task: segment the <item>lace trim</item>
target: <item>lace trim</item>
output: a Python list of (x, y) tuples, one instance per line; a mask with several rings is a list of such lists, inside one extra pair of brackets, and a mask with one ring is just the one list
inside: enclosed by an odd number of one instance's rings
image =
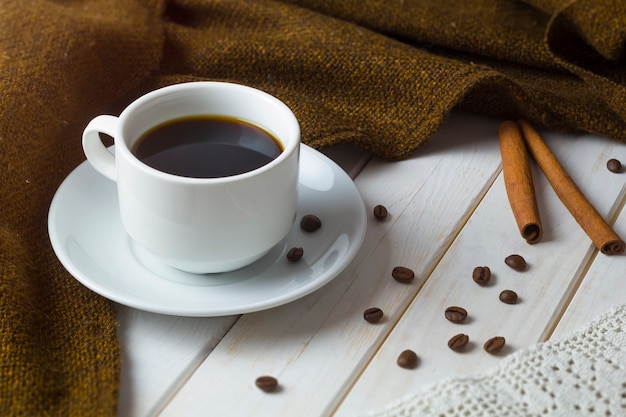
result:
[(599, 416), (626, 416), (626, 305), (614, 309), (600, 317), (584, 328), (564, 338), (543, 342), (518, 351), (503, 360), (496, 368), (479, 376), (450, 379), (437, 383), (422, 391), (408, 395), (384, 408), (366, 415), (370, 417), (407, 417), (411, 416), (462, 417)]

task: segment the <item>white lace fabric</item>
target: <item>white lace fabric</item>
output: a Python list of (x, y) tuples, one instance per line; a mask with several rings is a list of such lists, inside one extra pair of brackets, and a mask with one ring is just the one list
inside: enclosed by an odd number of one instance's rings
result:
[(411, 394), (380, 410), (366, 415), (370, 417), (486, 417), (583, 416), (626, 417), (626, 305), (614, 309), (595, 320), (584, 328), (563, 338), (551, 340), (522, 349), (507, 357), (494, 369), (478, 376), (444, 380), (422, 391)]

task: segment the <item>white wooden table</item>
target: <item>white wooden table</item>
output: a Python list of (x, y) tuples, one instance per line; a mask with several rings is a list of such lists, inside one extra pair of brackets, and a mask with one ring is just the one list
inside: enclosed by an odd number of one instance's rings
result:
[[(535, 166), (534, 179), (545, 234), (540, 244), (528, 245), (518, 234), (503, 185), (497, 129), (500, 121), (466, 114), (454, 114), (433, 140), (409, 160), (390, 163), (371, 157), (365, 152), (349, 146), (325, 151), (351, 175), (365, 202), (369, 215), (365, 240), (354, 261), (331, 283), (300, 300), (265, 311), (239, 316), (196, 318), (159, 315), (117, 305), (122, 356), (122, 383), (118, 416), (352, 416), (365, 413), (448, 376), (476, 374), (490, 369), (510, 353), (539, 341), (566, 335), (616, 305), (626, 303), (626, 256), (601, 255), (560, 202), (539, 170)], [(622, 238), (626, 238), (626, 173), (609, 173), (605, 164), (611, 157), (626, 163), (626, 145), (591, 135), (569, 135), (541, 132), (542, 136), (586, 196)], [(444, 319), (444, 309), (452, 304), (466, 308), (470, 316), (464, 324), (454, 324)], [(410, 371), (395, 365), (398, 354), (409, 348), (421, 357), (418, 367)], [(493, 272), (492, 284), (481, 288), (470, 278), (474, 266), (487, 265)], [(507, 347), (496, 356), (484, 353), (482, 343), (495, 335), (506, 336)], [(398, 265), (411, 267), (417, 275), (411, 284), (401, 284), (391, 279), (391, 270)], [(280, 391), (268, 394), (255, 387), (256, 377), (269, 374), (279, 379)], [(470, 345), (460, 354), (446, 347), (449, 338), (459, 332), (470, 335)], [(503, 263), (505, 257), (516, 252), (528, 261), (528, 270), (516, 272)], [(374, 325), (363, 320), (363, 310), (377, 306), (385, 312), (382, 320)], [(521, 299), (517, 305), (503, 304), (497, 297), (504, 288), (516, 291)], [(390, 216), (381, 223), (370, 212), (377, 203), (387, 206)]]

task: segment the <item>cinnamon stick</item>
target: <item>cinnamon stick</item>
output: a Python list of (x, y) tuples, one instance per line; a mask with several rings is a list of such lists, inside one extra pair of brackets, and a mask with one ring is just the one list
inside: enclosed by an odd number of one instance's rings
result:
[(520, 127), (529, 152), (532, 156), (562, 202), (595, 245), (602, 253), (610, 255), (623, 253), (626, 246), (623, 240), (616, 234), (588, 200), (564, 169), (539, 135), (528, 122), (521, 119), (518, 123)]
[(499, 138), (502, 161), (502, 166), (505, 186), (510, 206), (522, 237), (530, 244), (536, 243), (541, 239), (543, 231), (537, 204), (529, 158), (522, 134), (517, 124), (512, 121), (505, 121), (500, 124), (499, 131)]

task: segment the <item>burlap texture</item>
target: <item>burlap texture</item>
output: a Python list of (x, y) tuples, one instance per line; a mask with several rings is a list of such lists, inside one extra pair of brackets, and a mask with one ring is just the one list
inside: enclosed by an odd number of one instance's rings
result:
[(156, 87), (191, 80), (229, 80), (265, 89), (290, 105), (301, 122), (304, 142), (318, 148), (349, 140), (391, 160), (411, 156), (436, 131), (452, 108), (459, 108), (505, 118), (525, 117), (536, 125), (561, 130), (582, 130), (626, 141), (625, 70), (626, 2), (606, 0), (394, 0), (294, 0), (290, 1), (198, 0), (0, 0), (0, 205), (0, 416), (102, 416), (115, 414), (120, 364), (114, 316), (110, 303), (81, 286), (64, 271), (51, 250), (47, 235), (47, 208), (56, 189), (65, 176), (84, 159), (80, 145), (81, 130), (93, 116), (103, 113), (118, 114), (132, 99)]

